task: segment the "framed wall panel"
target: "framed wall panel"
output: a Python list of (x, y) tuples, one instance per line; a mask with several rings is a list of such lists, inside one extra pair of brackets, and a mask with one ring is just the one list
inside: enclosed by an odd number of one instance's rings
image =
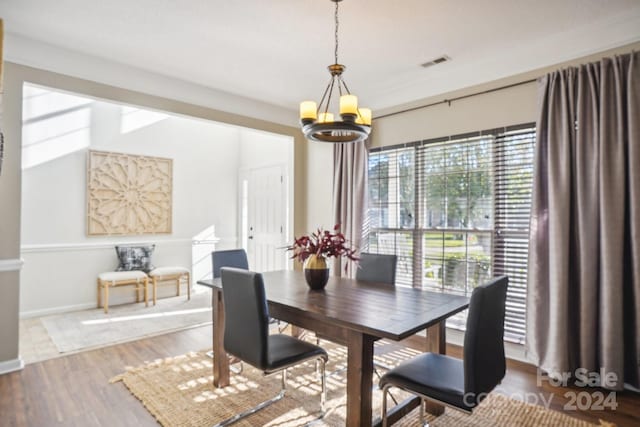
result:
[(166, 234), (172, 232), (172, 159), (90, 150), (88, 154), (87, 177), (87, 236), (112, 235)]

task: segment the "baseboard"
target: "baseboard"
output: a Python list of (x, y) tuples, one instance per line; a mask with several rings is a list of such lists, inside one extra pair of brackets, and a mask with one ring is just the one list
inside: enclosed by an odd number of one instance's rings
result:
[(87, 303), (72, 305), (56, 307), (34, 310), (24, 311), (19, 314), (20, 319), (23, 319), (43, 316), (63, 313), (73, 311), (86, 310), (84, 309), (96, 308), (96, 303), (95, 302), (91, 303)]
[(16, 371), (24, 369), (24, 361), (19, 357), (15, 359), (0, 362), (0, 375), (5, 374)]

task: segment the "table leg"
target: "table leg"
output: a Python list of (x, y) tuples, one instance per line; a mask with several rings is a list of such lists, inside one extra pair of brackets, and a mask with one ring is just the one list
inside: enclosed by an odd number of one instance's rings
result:
[[(446, 354), (446, 321), (444, 320), (426, 329), (426, 351), (433, 353)], [(444, 413), (444, 406), (435, 403), (428, 400), (425, 404), (426, 411), (436, 416)]]
[(372, 383), (373, 369), (374, 337), (358, 332), (349, 330), (347, 338), (348, 355), (347, 366), (347, 408), (346, 425), (350, 427), (368, 427), (372, 425)]
[(230, 382), (229, 361), (227, 354), (224, 348), (224, 307), (222, 294), (221, 290), (213, 288), (212, 293), (213, 330), (213, 380), (214, 386), (220, 388), (228, 386)]

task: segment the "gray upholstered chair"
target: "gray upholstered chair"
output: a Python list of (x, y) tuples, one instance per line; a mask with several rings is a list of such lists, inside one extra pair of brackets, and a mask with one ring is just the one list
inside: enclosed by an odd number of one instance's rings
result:
[(286, 369), (309, 360), (315, 360), (320, 363), (321, 389), (321, 413), (323, 415), (326, 396), (325, 377), (325, 366), (328, 356), (325, 350), (308, 342), (283, 334), (269, 335), (269, 316), (265, 290), (261, 274), (236, 268), (222, 267), (221, 274), (225, 312), (224, 347), (227, 352), (267, 374), (282, 372), (282, 388), (279, 394), (249, 410), (228, 419), (216, 425), (218, 427), (229, 425), (279, 400), (284, 396), (286, 388)]
[[(504, 377), (506, 370), (506, 363), (504, 349), (504, 329), (505, 309), (508, 280), (507, 276), (502, 276), (474, 289), (471, 297), (467, 321), (462, 360), (439, 354), (425, 353), (399, 365), (385, 374), (381, 379), (379, 385), (383, 392), (383, 426), (387, 426), (387, 395), (391, 387), (396, 387), (419, 396), (423, 400), (430, 400), (470, 414), (481, 400), (499, 384)], [(424, 422), (424, 405), (421, 401), (421, 422)]]
[[(230, 250), (224, 250), (214, 251), (211, 253), (212, 259), (212, 274), (214, 279), (219, 279), (221, 275), (221, 268), (226, 267), (231, 267), (249, 270), (248, 259), (245, 249), (232, 249)], [(239, 363), (239, 368), (232, 368), (236, 373), (240, 373), (242, 370), (242, 365), (241, 361), (232, 358), (232, 363)], [(215, 353), (211, 350), (206, 353), (209, 357), (213, 358)]]
[[(363, 281), (385, 283), (395, 286), (397, 259), (396, 254), (378, 254), (362, 252), (359, 256), (358, 266), (356, 272), (356, 280)], [(385, 370), (389, 370), (393, 367), (378, 362), (374, 362), (374, 373), (380, 379), (378, 368)], [(397, 403), (396, 399), (392, 396), (393, 402)]]
[(213, 251), (212, 254), (213, 279), (220, 278), (220, 271), (222, 267), (232, 267), (247, 270), (249, 269), (248, 260), (246, 252), (244, 249), (234, 249), (228, 250)]
[(396, 255), (365, 253), (364, 252), (359, 255), (358, 267), (356, 271), (356, 279), (362, 281), (377, 282), (391, 284), (395, 285), (397, 259)]

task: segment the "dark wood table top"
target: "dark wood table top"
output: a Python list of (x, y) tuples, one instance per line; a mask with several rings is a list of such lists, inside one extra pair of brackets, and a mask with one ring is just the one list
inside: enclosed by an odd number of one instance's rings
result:
[[(437, 323), (467, 308), (469, 303), (469, 298), (457, 295), (426, 291), (414, 288), (400, 287), (379, 283), (358, 281), (346, 278), (331, 277), (325, 289), (321, 291), (311, 291), (306, 284), (303, 273), (299, 271), (284, 270), (263, 273), (266, 294), (269, 305), (276, 312), (278, 308), (299, 310), (305, 317), (364, 333), (377, 337), (401, 340)], [(197, 283), (221, 290), (220, 280), (202, 280)]]

